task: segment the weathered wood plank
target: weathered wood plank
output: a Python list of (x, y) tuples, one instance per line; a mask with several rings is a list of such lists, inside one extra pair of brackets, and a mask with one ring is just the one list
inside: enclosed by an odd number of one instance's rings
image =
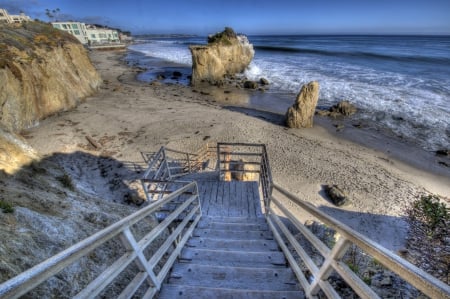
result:
[(256, 218), (256, 210), (253, 197), (253, 191), (252, 184), (250, 183), (248, 184), (246, 184), (246, 198), (248, 205), (248, 217), (252, 217)]
[(203, 222), (198, 225), (197, 228), (206, 229), (224, 230), (239, 231), (268, 231), (269, 229), (268, 225), (265, 223), (251, 223), (253, 222), (245, 223), (235, 223), (219, 222), (215, 222), (211, 221), (209, 222)]
[(169, 280), (170, 284), (197, 286), (204, 286), (218, 288), (261, 290), (282, 291), (297, 291), (299, 290), (295, 276), (290, 268), (260, 268), (256, 270), (250, 267), (231, 267), (191, 264), (178, 264), (173, 267)]
[(160, 299), (171, 299), (175, 298), (192, 299), (208, 299), (212, 298), (231, 299), (252, 299), (256, 298), (261, 299), (301, 299), (305, 298), (303, 291), (271, 291), (249, 290), (241, 290), (225, 289), (202, 287), (195, 287), (176, 285), (165, 285), (159, 296)]
[(188, 247), (193, 247), (207, 249), (219, 249), (225, 251), (255, 251), (259, 252), (268, 251), (279, 251), (278, 245), (275, 240), (242, 240), (224, 239), (210, 238), (196, 237), (190, 239), (187, 244)]
[(202, 207), (202, 212), (205, 213), (208, 211), (210, 202), (210, 197), (209, 199), (210, 194), (208, 194), (208, 190), (209, 184), (203, 182), (200, 184), (198, 184), (200, 199)]
[(252, 184), (253, 192), (253, 198), (255, 206), (256, 212), (256, 217), (261, 217), (263, 216), (261, 208), (261, 199), (257, 182), (253, 182)]
[(184, 248), (181, 254), (180, 260), (185, 262), (208, 265), (245, 267), (266, 268), (281, 266), (285, 268), (286, 261), (282, 252), (275, 251), (273, 252), (250, 252), (228, 251), (213, 250), (193, 248)]
[(218, 186), (217, 182), (210, 182), (211, 189), (210, 200), (209, 208), (207, 212), (207, 216), (208, 215), (210, 214), (210, 210), (215, 208), (217, 198), (218, 194)]
[(224, 191), (222, 201), (223, 199), (223, 209), (222, 211), (224, 216), (233, 216), (229, 214), (230, 202), (230, 182), (221, 182), (221, 183), (223, 186)]
[(259, 223), (257, 224), (263, 223), (261, 224), (267, 223), (265, 218), (263, 216), (258, 218), (252, 217), (253, 218), (247, 217), (232, 217), (212, 216), (204, 216), (201, 221), (200, 223), (212, 221), (211, 222), (233, 223)]
[(199, 237), (209, 237), (229, 239), (266, 239), (271, 240), (273, 239), (273, 235), (271, 231), (261, 231), (257, 230), (253, 231), (241, 231), (243, 230), (237, 231), (228, 230), (210, 229), (196, 228), (194, 231), (194, 236)]

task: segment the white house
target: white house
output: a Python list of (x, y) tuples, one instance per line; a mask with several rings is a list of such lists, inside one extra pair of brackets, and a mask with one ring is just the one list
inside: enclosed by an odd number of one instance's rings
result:
[(87, 25), (87, 37), (88, 41), (91, 45), (94, 44), (118, 43), (120, 43), (119, 35), (117, 30), (114, 30), (106, 28), (98, 28), (94, 26), (90, 25)]
[(95, 45), (116, 43), (120, 43), (119, 34), (116, 30), (111, 29), (107, 28), (98, 28), (92, 25), (87, 25), (83, 23), (77, 22), (52, 22), (53, 27), (67, 32), (73, 35), (83, 44)]
[(30, 21), (31, 21), (31, 18), (23, 13), (20, 13), (20, 15), (12, 15), (8, 14), (7, 10), (0, 8), (0, 23), (9, 23), (7, 24), (20, 23)]
[(88, 44), (87, 31), (86, 25), (84, 23), (76, 22), (52, 22), (53, 27), (67, 32), (73, 35), (83, 44)]

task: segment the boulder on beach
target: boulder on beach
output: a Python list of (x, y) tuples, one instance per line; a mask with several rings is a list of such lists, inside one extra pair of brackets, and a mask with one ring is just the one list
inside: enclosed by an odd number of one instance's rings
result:
[(213, 85), (218, 81), (223, 80), (225, 76), (231, 76), (238, 73), (242, 73), (248, 66), (253, 58), (254, 54), (253, 46), (248, 41), (247, 37), (243, 35), (238, 35), (230, 28), (225, 28), (224, 31), (208, 37), (208, 45), (198, 45), (190, 46), (190, 50), (192, 55), (192, 75), (191, 84), (196, 85), (202, 82), (208, 82)]
[(257, 89), (258, 87), (258, 83), (254, 81), (245, 81), (244, 84), (244, 88), (249, 89)]
[(324, 188), (326, 193), (332, 202), (334, 204), (337, 206), (341, 206), (347, 203), (348, 201), (348, 196), (345, 191), (340, 188), (336, 185), (325, 185)]
[(265, 78), (260, 78), (259, 84), (260, 83), (262, 85), (269, 85), (270, 84), (268, 80)]
[(286, 114), (286, 125), (291, 128), (309, 128), (313, 126), (313, 119), (318, 100), (319, 94), (319, 84), (316, 80), (305, 85), (303, 85), (299, 93), (293, 106), (289, 107)]
[(349, 116), (354, 114), (357, 112), (357, 108), (347, 100), (344, 100), (331, 107), (330, 110), (331, 113), (337, 113), (341, 114), (345, 116)]

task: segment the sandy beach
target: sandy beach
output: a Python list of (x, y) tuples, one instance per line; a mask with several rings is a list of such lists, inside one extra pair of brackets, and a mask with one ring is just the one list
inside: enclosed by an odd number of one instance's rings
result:
[[(220, 105), (220, 99), (211, 92), (200, 92), (190, 87), (175, 84), (169, 85), (143, 83), (134, 79), (140, 70), (127, 66), (122, 60), (123, 52), (93, 52), (89, 54), (104, 82), (97, 94), (89, 98), (73, 110), (60, 113), (42, 121), (39, 126), (24, 132), (29, 143), (42, 155), (83, 151), (95, 155), (108, 156), (122, 163), (143, 165), (142, 152), (155, 151), (164, 145), (174, 149), (194, 151), (207, 142), (240, 142), (263, 143), (267, 145), (274, 181), (301, 198), (312, 203), (321, 209), (388, 248), (395, 251), (404, 247), (407, 230), (405, 219), (405, 208), (422, 194), (433, 193), (450, 198), (450, 168), (437, 164), (432, 154), (427, 155), (413, 150), (397, 141), (387, 141), (381, 137), (354, 129), (349, 129), (342, 133), (335, 133), (331, 121), (317, 119), (314, 129), (289, 129), (283, 126), (279, 117), (263, 112)], [(327, 184), (336, 184), (348, 192), (351, 204), (337, 209), (324, 195), (323, 186)], [(99, 144), (99, 148), (91, 147), (85, 137), (90, 137)]]

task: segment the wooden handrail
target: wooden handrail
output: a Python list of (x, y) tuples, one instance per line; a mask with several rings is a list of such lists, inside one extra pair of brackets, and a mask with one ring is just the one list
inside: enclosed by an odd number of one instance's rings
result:
[[(97, 278), (77, 295), (81, 298), (90, 298), (94, 295), (100, 293), (107, 284), (116, 278), (127, 265), (134, 261), (137, 265), (140, 271), (135, 278), (125, 290), (136, 290), (137, 280), (141, 283), (146, 279), (150, 279), (152, 283), (148, 289), (147, 294), (154, 295), (159, 289), (162, 282), (179, 253), (201, 217), (200, 201), (196, 182), (191, 182), (162, 199), (147, 206), (72, 246), (67, 249), (0, 285), (0, 298), (17, 298), (29, 292), (37, 286), (108, 241), (119, 236), (127, 252), (118, 259)], [(188, 215), (182, 223), (178, 224), (177, 228), (167, 239), (183, 239), (177, 245), (175, 250), (171, 253), (160, 273), (156, 275), (153, 270), (155, 263), (146, 260), (143, 254), (144, 250), (162, 233), (166, 231), (167, 227), (184, 211), (189, 211)], [(171, 214), (162, 222), (152, 230), (137, 243), (131, 231), (131, 227), (156, 211), (163, 205), (173, 201), (186, 192), (193, 191), (193, 195)], [(192, 223), (187, 226), (189, 219)]]
[[(341, 235), (337, 244), (330, 250), (318, 239), (305, 232), (306, 228), (295, 217), (283, 203), (272, 194), (269, 202), (267, 218), (277, 240), (283, 240), (280, 235), (284, 235), (303, 260), (313, 276), (311, 284), (307, 281), (286, 246), (281, 246), (301, 284), (308, 298), (315, 296), (321, 288), (330, 297), (335, 297), (335, 293), (326, 282), (332, 270), (336, 271), (361, 298), (379, 298), (376, 294), (351, 270), (341, 260), (351, 244), (355, 245), (374, 258), (391, 271), (397, 274), (403, 279), (431, 298), (450, 298), (450, 287), (441, 281), (415, 266), (373, 241), (323, 212), (309, 202), (304, 201), (287, 191), (277, 184), (273, 183), (273, 188), (284, 196), (293, 204), (333, 229)], [(298, 242), (290, 233), (271, 207), (272, 202), (325, 258), (323, 265), (317, 268)]]

